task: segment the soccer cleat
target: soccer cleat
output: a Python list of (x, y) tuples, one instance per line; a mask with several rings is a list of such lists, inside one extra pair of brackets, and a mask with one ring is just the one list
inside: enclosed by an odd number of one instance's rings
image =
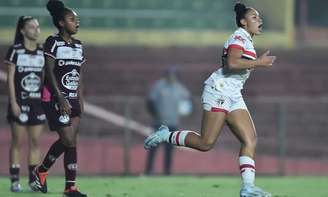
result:
[(144, 142), (144, 147), (145, 149), (149, 149), (157, 147), (160, 143), (164, 142), (169, 138), (170, 134), (168, 127), (164, 125), (162, 125), (158, 130), (146, 138)]
[(29, 192), (39, 192), (39, 189), (33, 185), (36, 185), (34, 184), (36, 183), (33, 182), (29, 183), (29, 190), (28, 188)]
[(245, 187), (244, 185), (240, 191), (240, 197), (270, 197), (272, 196), (271, 193), (269, 193), (256, 186), (252, 185), (245, 185)]
[(80, 192), (78, 190), (76, 187), (73, 186), (71, 187), (70, 188), (65, 190), (63, 194), (63, 197), (87, 197), (87, 195)]
[(47, 193), (47, 183), (46, 179), (48, 175), (48, 172), (39, 172), (37, 168), (36, 167), (33, 171), (33, 175), (35, 179), (36, 180), (29, 185), (34, 189), (32, 190), (38, 190), (42, 192), (43, 193)]
[(17, 181), (11, 183), (11, 187), (10, 188), (11, 192), (22, 192), (22, 188), (20, 183)]

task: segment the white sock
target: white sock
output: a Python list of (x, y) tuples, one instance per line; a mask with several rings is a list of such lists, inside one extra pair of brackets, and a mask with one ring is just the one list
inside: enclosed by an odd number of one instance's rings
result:
[(239, 159), (240, 169), (242, 181), (243, 185), (254, 185), (255, 177), (255, 163), (253, 159), (247, 156), (240, 156)]
[(179, 146), (185, 146), (185, 139), (188, 133), (193, 132), (191, 131), (184, 130), (180, 131), (176, 131), (172, 132), (171, 133), (168, 139), (168, 143)]

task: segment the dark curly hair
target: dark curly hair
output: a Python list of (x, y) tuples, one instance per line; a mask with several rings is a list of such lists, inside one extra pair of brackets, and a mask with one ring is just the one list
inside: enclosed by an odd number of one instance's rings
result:
[(64, 17), (68, 14), (73, 12), (73, 10), (65, 6), (63, 2), (59, 0), (49, 0), (47, 4), (47, 9), (52, 17), (53, 23), (59, 30), (61, 28), (59, 24), (59, 22), (64, 20)]
[(234, 7), (234, 10), (236, 14), (236, 23), (238, 27), (243, 27), (243, 25), (241, 23), (241, 19), (244, 19), (246, 14), (253, 8), (249, 7), (246, 7), (245, 4), (241, 3), (242, 2), (237, 2)]

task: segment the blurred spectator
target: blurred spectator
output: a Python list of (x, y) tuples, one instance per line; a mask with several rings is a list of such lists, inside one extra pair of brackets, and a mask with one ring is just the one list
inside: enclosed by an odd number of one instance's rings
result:
[[(187, 89), (179, 80), (176, 66), (170, 66), (164, 74), (163, 77), (156, 81), (154, 86), (151, 88), (147, 97), (147, 107), (149, 112), (153, 118), (153, 126), (155, 130), (163, 124), (168, 125), (171, 131), (177, 130), (179, 126), (181, 116), (189, 115), (192, 111), (192, 104), (189, 91)], [(173, 147), (168, 144), (164, 144), (165, 151), (164, 164), (164, 174), (168, 176), (171, 172), (171, 168)], [(157, 149), (151, 149), (148, 154), (145, 173), (149, 175), (153, 170), (153, 165)]]

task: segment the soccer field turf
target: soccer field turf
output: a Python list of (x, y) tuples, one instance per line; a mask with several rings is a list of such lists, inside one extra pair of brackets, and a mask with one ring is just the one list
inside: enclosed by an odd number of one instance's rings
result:
[[(196, 177), (192, 176), (166, 177), (146, 177), (142, 176), (140, 177), (79, 177), (78, 182), (80, 190), (87, 193), (89, 197), (239, 197), (239, 191), (240, 177)], [(256, 183), (269, 191), (273, 193), (273, 197), (328, 197), (328, 177), (258, 177)], [(58, 197), (62, 196), (63, 184), (63, 177), (49, 177), (48, 182), (49, 193), (45, 194), (27, 192), (26, 178), (23, 178), (22, 181), (24, 192), (17, 194), (9, 192), (9, 179), (1, 177), (0, 182), (0, 197)]]

